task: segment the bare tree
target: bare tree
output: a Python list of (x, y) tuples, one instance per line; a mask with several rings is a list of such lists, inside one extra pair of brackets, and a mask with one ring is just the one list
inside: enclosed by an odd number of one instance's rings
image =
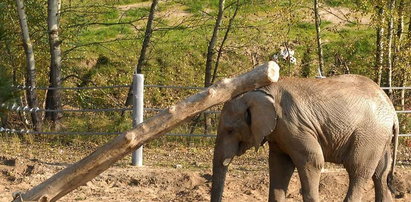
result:
[(323, 75), (324, 62), (323, 59), (323, 53), (321, 39), (321, 32), (320, 27), (321, 23), (320, 21), (318, 0), (314, 0), (314, 12), (315, 24), (316, 32), (317, 48), (318, 46), (317, 51), (319, 62), (319, 66), (318, 73), (321, 78)]
[[(224, 12), (225, 2), (225, 0), (219, 0), (219, 8), (216, 20), (211, 38), (208, 45), (205, 70), (205, 75), (204, 86), (207, 87), (211, 85), (212, 85), (212, 73), (211, 75), (212, 69), (213, 57), (215, 53), (214, 49), (218, 38), (218, 34), (221, 24)], [(211, 119), (208, 117), (206, 113), (204, 113), (204, 126), (205, 134), (208, 134), (211, 123)]]
[[(25, 14), (25, 9), (23, 0), (16, 0), (17, 9), (22, 36), (23, 45), (25, 52), (26, 56), (27, 74), (26, 78), (27, 94), (27, 100), (29, 107), (35, 109), (38, 107), (38, 102), (37, 95), (35, 90), (36, 84), (36, 72), (34, 55), (33, 48), (32, 44), (30, 39), (26, 13)], [(40, 130), (41, 126), (41, 120), (39, 112), (34, 111), (31, 114), (32, 122), (35, 130)]]
[(397, 63), (399, 58), (398, 57), (399, 52), (400, 54), (401, 45), (402, 47), (402, 42), (404, 27), (404, 10), (405, 2), (404, 0), (400, 0), (398, 4), (398, 17), (396, 34), (394, 40), (394, 49), (393, 60), (392, 62), (394, 67)]
[(153, 0), (151, 6), (146, 27), (145, 34), (140, 54), (136, 68), (136, 71), (139, 75), (142, 71), (142, 69), (145, 61), (145, 57), (150, 41), (153, 30), (153, 25), (152, 25), (154, 20), (155, 14), (156, 9), (158, 4), (158, 0)]
[[(147, 48), (148, 48), (153, 30), (153, 23), (155, 16), (156, 9), (159, 1), (157, 0), (153, 0), (151, 6), (146, 26), (145, 34), (140, 53), (137, 65), (136, 66), (136, 73), (140, 74), (144, 65), (146, 57)], [(131, 87), (130, 87), (125, 105), (127, 106), (131, 105), (132, 101), (132, 90), (133, 82)]]
[(377, 17), (377, 26), (376, 30), (377, 34), (376, 41), (376, 60), (375, 64), (376, 66), (375, 68), (377, 72), (376, 79), (377, 85), (381, 85), (382, 74), (383, 64), (383, 49), (384, 43), (383, 39), (384, 31), (384, 11), (385, 13), (384, 5), (382, 0), (379, 0), (376, 7)]
[(206, 60), (205, 75), (205, 79), (204, 86), (207, 87), (211, 85), (212, 83), (212, 74), (211, 76), (213, 57), (215, 52), (214, 51), (215, 45), (217, 41), (218, 36), (218, 32), (222, 21), (224, 10), (225, 0), (219, 0), (219, 8), (217, 16), (216, 21), (211, 38), (208, 45), (207, 56)]
[[(402, 69), (402, 77), (401, 86), (404, 87), (407, 85), (408, 80), (408, 76), (410, 73), (408, 72), (406, 67), (404, 67)], [(409, 19), (408, 36), (408, 40), (406, 44), (407, 44), (408, 48), (410, 48), (411, 46), (411, 14)], [(402, 110), (405, 110), (405, 104), (406, 106), (405, 99), (405, 89), (402, 89), (401, 92), (401, 104)], [(407, 65), (406, 63), (406, 66), (407, 66), (411, 65), (411, 63), (409, 60)]]
[(399, 49), (401, 43), (402, 37), (403, 39), (404, 23), (404, 12), (405, 2), (404, 0), (400, 0), (398, 6), (398, 11), (397, 32), (396, 36), (397, 38), (396, 49)]
[[(48, 32), (49, 36), (50, 56), (50, 71), (49, 76), (50, 88), (54, 88), (48, 90), (46, 100), (46, 109), (57, 110), (61, 109), (61, 98), (59, 90), (55, 88), (61, 87), (61, 61), (62, 61), (59, 34), (59, 22), (60, 14), (61, 0), (48, 0)], [(51, 120), (56, 123), (63, 114), (56, 112), (45, 112), (45, 118)]]
[(219, 47), (216, 60), (215, 65), (211, 82), (211, 84), (214, 83), (217, 76), (217, 72), (219, 64), (220, 59), (222, 55), (224, 45), (227, 39), (232, 27), (233, 23), (238, 12), (239, 6), (240, 8), (239, 0), (236, 1), (236, 6), (234, 12), (229, 21), (225, 34), (221, 43)]
[[(397, 66), (399, 59), (400, 52), (402, 48), (401, 46), (402, 42), (404, 26), (404, 10), (405, 2), (404, 0), (400, 0), (398, 4), (398, 12), (397, 31), (394, 40), (394, 48), (393, 50), (394, 52), (392, 60), (392, 66), (395, 67)], [(401, 79), (401, 86), (405, 86), (407, 82), (406, 74), (406, 70), (403, 66), (400, 70), (403, 77)], [(405, 109), (405, 89), (401, 89), (401, 105), (404, 111)]]
[[(390, 87), (392, 87), (392, 79), (393, 65), (393, 61), (392, 59), (393, 55), (392, 53), (393, 47), (394, 23), (394, 16), (395, 0), (390, 0), (388, 9), (389, 13), (389, 19), (387, 31), (387, 56), (388, 76), (388, 86)], [(388, 91), (389, 96), (391, 97), (392, 95), (392, 89), (390, 88)]]

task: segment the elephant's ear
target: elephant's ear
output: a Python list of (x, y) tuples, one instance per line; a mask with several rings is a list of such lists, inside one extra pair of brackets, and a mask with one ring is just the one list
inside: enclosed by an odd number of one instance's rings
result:
[(272, 133), (276, 127), (277, 121), (277, 115), (274, 106), (274, 101), (273, 97), (269, 94), (265, 92), (261, 91), (253, 91), (244, 96), (244, 98), (246, 101), (248, 108), (245, 113), (246, 121), (250, 126), (254, 146), (257, 151), (263, 141), (265, 137)]

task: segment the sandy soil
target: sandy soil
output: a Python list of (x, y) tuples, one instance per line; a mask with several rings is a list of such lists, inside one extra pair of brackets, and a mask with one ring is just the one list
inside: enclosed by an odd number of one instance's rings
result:
[[(96, 178), (62, 198), (61, 201), (208, 201), (210, 196), (211, 178), (211, 148), (180, 147), (168, 147), (164, 149), (145, 148), (145, 166), (141, 168), (128, 166), (129, 158), (124, 159)], [(37, 185), (69, 164), (63, 162), (74, 162), (85, 156), (84, 151), (90, 152), (95, 148), (81, 149), (84, 154), (75, 153), (81, 150), (73, 148), (69, 149), (48, 147), (28, 148), (22, 147), (19, 151), (19, 155), (13, 155), (10, 151), (0, 152), (0, 201), (11, 201), (12, 193), (20, 190), (24, 191)], [(224, 194), (224, 201), (267, 201), (268, 193), (268, 177), (265, 148), (257, 153), (249, 152), (244, 156), (233, 161), (228, 174)], [(343, 169), (330, 167), (324, 171), (321, 178), (320, 193), (322, 201), (342, 201), (347, 189), (348, 181), (346, 173)], [(398, 168), (396, 187), (397, 201), (411, 201), (411, 168)], [(299, 176), (295, 173), (291, 181), (287, 197), (288, 201), (301, 201)], [(373, 201), (374, 197), (373, 185), (370, 181), (366, 188), (365, 201)]]

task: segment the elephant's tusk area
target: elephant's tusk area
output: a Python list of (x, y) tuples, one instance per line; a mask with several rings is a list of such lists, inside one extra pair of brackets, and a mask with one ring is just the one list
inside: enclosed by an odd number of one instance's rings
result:
[(226, 167), (231, 163), (232, 159), (233, 158), (226, 158), (223, 162), (223, 166), (227, 166)]

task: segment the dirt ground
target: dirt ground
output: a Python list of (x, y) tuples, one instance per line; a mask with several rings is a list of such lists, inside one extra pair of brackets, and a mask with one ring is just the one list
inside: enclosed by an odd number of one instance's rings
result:
[[(154, 147), (146, 146), (145, 151), (145, 166), (140, 168), (129, 166), (130, 157), (125, 158), (93, 180), (75, 190), (62, 198), (61, 201), (209, 201), (211, 182), (211, 168), (212, 150), (210, 146), (199, 147), (187, 146), (187, 147), (168, 145), (163, 150), (159, 146)], [(50, 146), (20, 146), (16, 149), (3, 149), (12, 147), (12, 144), (2, 148), (0, 143), (0, 201), (11, 201), (13, 192), (27, 190), (37, 185), (71, 163), (77, 161), (96, 148), (92, 147), (78, 149), (74, 147), (62, 148)], [(224, 192), (224, 201), (267, 201), (268, 196), (267, 147), (257, 152), (248, 152), (245, 156), (235, 159), (230, 167)], [(346, 172), (338, 166), (329, 165), (322, 174), (320, 188), (321, 201), (342, 201), (347, 190), (348, 182)], [(396, 201), (411, 201), (411, 167), (401, 167), (397, 169), (396, 193), (397, 197)], [(288, 201), (303, 201), (300, 192), (300, 185), (297, 172), (292, 177), (287, 197)], [(374, 201), (373, 185), (370, 181), (365, 189), (364, 201)]]

